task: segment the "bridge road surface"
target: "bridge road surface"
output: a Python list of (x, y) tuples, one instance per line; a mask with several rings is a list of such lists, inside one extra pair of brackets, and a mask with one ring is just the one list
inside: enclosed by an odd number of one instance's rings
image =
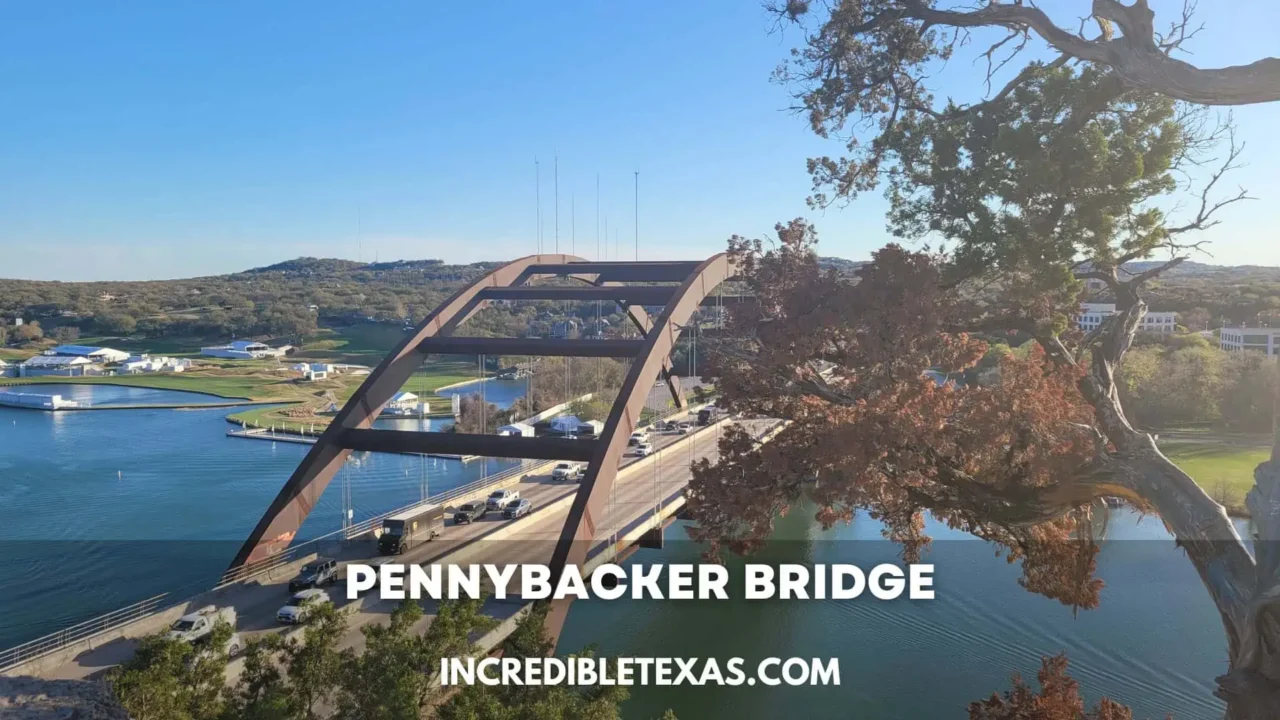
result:
[[(495, 513), (469, 525), (455, 526), (449, 517), (443, 536), (391, 559), (400, 563), (425, 564), (453, 554), (507, 523), (520, 523), (516, 532), (503, 540), (487, 542), (477, 551), (468, 550), (465, 563), (547, 563), (568, 511), (568, 506), (543, 514), (539, 508), (576, 492), (577, 483), (552, 481), (547, 475), (529, 477), (513, 488), (532, 501), (534, 514), (526, 518), (507, 522)], [(688, 436), (666, 434), (653, 436), (658, 457), (651, 466), (620, 476), (601, 523), (597, 539), (606, 539), (616, 530), (653, 510), (657, 498), (665, 499), (691, 479), (689, 464), (697, 458), (716, 458), (719, 430), (705, 429)], [(288, 597), (287, 576), (260, 584), (256, 579), (234, 588), (217, 604), (234, 606), (237, 612), (237, 630), (245, 640), (286, 629), (275, 620), (276, 613)], [(136, 640), (118, 640), (83, 653), (60, 666), (43, 670), (40, 676), (52, 679), (80, 679), (92, 677), (132, 656)], [(393, 605), (369, 599), (350, 620), (351, 631), (346, 642), (356, 647), (364, 643), (359, 627), (376, 618), (385, 618)], [(352, 562), (372, 562), (378, 559), (375, 542), (371, 539), (353, 542), (346, 553), (336, 557), (342, 566)], [(525, 603), (493, 601), (487, 610), (499, 617), (513, 613)], [(328, 590), (339, 608), (347, 605), (344, 580)], [(777, 421), (747, 421), (760, 435)], [(622, 463), (623, 469), (639, 459), (629, 454)]]

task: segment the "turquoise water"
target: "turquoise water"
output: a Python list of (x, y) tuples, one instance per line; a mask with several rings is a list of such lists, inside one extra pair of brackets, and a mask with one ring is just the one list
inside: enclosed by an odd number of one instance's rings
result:
[[(0, 647), (7, 647), (66, 625), (166, 591), (186, 593), (207, 589), (224, 569), (263, 512), (310, 446), (226, 437), (228, 409), (44, 412), (0, 407)], [(360, 452), (334, 479), (300, 531), (300, 537), (312, 537), (342, 527), (341, 482), (344, 474), (351, 485), (355, 521), (419, 500), (424, 481), (433, 495), (511, 466), (511, 462), (490, 460), (469, 462)], [(206, 396), (95, 385), (71, 386), (77, 397), (93, 402), (194, 402)], [(419, 420), (388, 420), (380, 426), (419, 427)]]

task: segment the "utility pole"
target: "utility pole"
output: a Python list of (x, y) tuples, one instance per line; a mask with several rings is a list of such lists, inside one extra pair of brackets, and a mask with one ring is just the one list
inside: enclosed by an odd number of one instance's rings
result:
[(634, 205), (635, 225), (635, 259), (638, 263), (639, 257), (638, 217), (638, 171), (634, 171), (635, 195)]
[(536, 192), (537, 217), (536, 238), (536, 249), (538, 254), (542, 254), (542, 229), (541, 216), (540, 193), (540, 164), (535, 156)]
[(576, 196), (571, 193), (571, 254), (576, 254)]
[(600, 178), (597, 172), (596, 183), (596, 221), (597, 261), (601, 261), (601, 238), (600, 233), (601, 229), (600, 202)]
[(555, 216), (555, 252), (559, 254), (558, 237), (558, 152), (554, 161), (554, 185), (555, 207), (554, 218)]

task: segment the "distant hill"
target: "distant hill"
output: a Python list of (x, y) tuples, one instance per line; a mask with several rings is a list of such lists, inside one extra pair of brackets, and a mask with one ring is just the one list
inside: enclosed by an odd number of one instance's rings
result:
[[(422, 318), (458, 287), (500, 264), (491, 262), (455, 266), (438, 259), (401, 260), (367, 263), (331, 258), (302, 257), (226, 275), (148, 282), (53, 282), (0, 279), (0, 324), (12, 327), (14, 318), (39, 321), (51, 336), (60, 327), (59, 341), (69, 341), (75, 333), (86, 338), (107, 335), (202, 338), (306, 336), (322, 325), (375, 321), (400, 324)], [(1256, 266), (1220, 266), (1188, 261), (1155, 281), (1146, 296), (1151, 308), (1189, 314), (1199, 324), (1253, 322), (1280, 316), (1280, 268)], [(868, 263), (836, 257), (820, 257), (820, 266), (849, 274)], [(1157, 266), (1157, 260), (1130, 263), (1125, 269), (1135, 273)]]

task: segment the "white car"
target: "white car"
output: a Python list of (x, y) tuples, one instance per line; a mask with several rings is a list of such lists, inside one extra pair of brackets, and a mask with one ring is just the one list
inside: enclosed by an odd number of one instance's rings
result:
[(510, 503), (520, 500), (519, 492), (508, 489), (501, 489), (493, 492), (489, 495), (486, 501), (486, 505), (489, 510), (496, 511), (503, 511)]
[(651, 443), (646, 440), (636, 445), (635, 450), (635, 454), (639, 457), (644, 457), (653, 453), (655, 449), (652, 443)]
[(551, 474), (552, 480), (581, 480), (583, 472), (581, 465), (577, 463), (565, 462), (560, 462), (553, 469)]
[(634, 447), (638, 446), (649, 441), (649, 436), (647, 432), (641, 431), (635, 431), (630, 435), (628, 443), (629, 446)]
[(311, 588), (296, 593), (290, 598), (289, 602), (277, 612), (277, 621), (287, 624), (296, 624), (304, 622), (309, 614), (317, 607), (331, 602), (330, 597), (326, 591), (315, 588)]

